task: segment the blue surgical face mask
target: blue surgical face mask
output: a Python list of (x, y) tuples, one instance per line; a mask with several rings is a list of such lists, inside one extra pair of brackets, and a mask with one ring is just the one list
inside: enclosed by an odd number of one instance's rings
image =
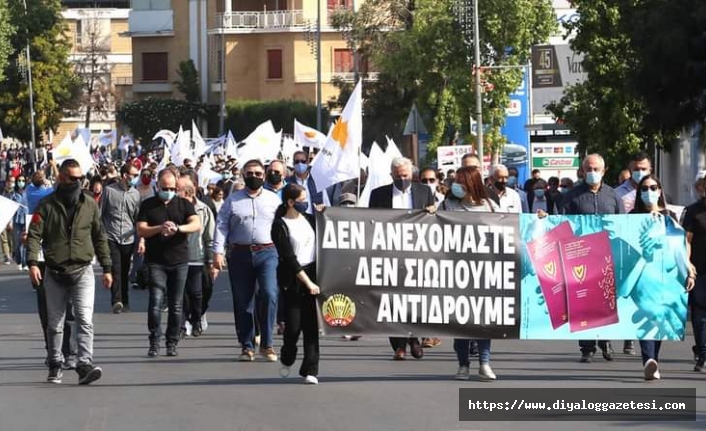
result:
[(535, 189), (534, 192), (535, 197), (540, 198), (538, 199), (543, 199), (545, 195), (545, 190), (543, 189)]
[(295, 201), (293, 207), (298, 212), (303, 214), (303, 213), (307, 212), (309, 205), (310, 204), (306, 201)]
[(136, 187), (138, 184), (140, 180), (140, 178), (139, 176), (135, 176), (137, 177), (131, 178), (130, 183), (130, 184), (132, 187)]
[(23, 181), (18, 181), (17, 184), (17, 186), (21, 189), (25, 187), (25, 182)]
[(466, 195), (466, 193), (462, 185), (458, 183), (453, 183), (451, 186), (451, 192), (455, 197), (459, 199), (463, 199)]
[(295, 172), (300, 175), (306, 173), (308, 169), (308, 164), (304, 163), (296, 163), (294, 167)]
[(517, 177), (513, 176), (509, 176), (507, 180), (507, 186), (513, 188), (517, 185)]
[(602, 176), (603, 176), (601, 172), (589, 171), (591, 172), (586, 173), (586, 178), (585, 180), (588, 185), (594, 186), (599, 184), (602, 180)]
[(643, 178), (649, 174), (648, 171), (636, 170), (632, 172), (632, 178), (635, 183), (639, 183)]
[(171, 200), (176, 196), (176, 192), (172, 191), (164, 191), (160, 190), (158, 193), (158, 197), (164, 202), (167, 202)]
[(650, 190), (642, 192), (641, 193), (641, 198), (645, 205), (652, 206), (658, 205), (658, 201), (660, 196), (660, 192), (657, 190), (655, 191)]
[(560, 192), (560, 193), (564, 194), (568, 193), (570, 189), (567, 187), (561, 187), (559, 188)]

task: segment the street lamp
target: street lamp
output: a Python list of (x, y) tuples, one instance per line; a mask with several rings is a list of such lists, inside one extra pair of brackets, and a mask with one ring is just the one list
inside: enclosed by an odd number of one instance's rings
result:
[[(316, 107), (317, 123), (316, 127), (320, 132), (322, 129), (322, 72), (321, 49), (321, 0), (317, 0), (317, 17), (314, 31), (312, 31), (310, 24), (307, 24), (304, 36), (305, 39), (310, 48), (310, 52), (315, 56), (317, 69), (316, 88)], [(312, 33), (314, 34), (312, 38)]]
[[(35, 116), (33, 94), (33, 89), (32, 72), (31, 63), (30, 50), (29, 27), (27, 27), (27, 34), (26, 57), (28, 80), (29, 101), (30, 105), (30, 120), (31, 130), (32, 148), (35, 149), (36, 147), (35, 128)], [(25, 15), (28, 16), (28, 12), (26, 0), (23, 0), (23, 3), (25, 11)]]

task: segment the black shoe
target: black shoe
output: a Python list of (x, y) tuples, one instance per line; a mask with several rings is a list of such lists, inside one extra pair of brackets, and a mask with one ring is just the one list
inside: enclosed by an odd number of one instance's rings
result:
[(635, 342), (633, 341), (624, 341), (624, 345), (623, 352), (624, 354), (633, 356), (636, 355)]
[(183, 340), (184, 339), (186, 338), (186, 330), (185, 328), (181, 328), (180, 331), (179, 338)]
[(102, 369), (91, 364), (89, 365), (81, 365), (77, 368), (77, 372), (79, 376), (78, 385), (87, 385), (101, 378), (102, 376)]
[(123, 304), (122, 314), (123, 313), (130, 313), (131, 311), (130, 306), (127, 304)]
[(202, 330), (200, 322), (192, 326), (192, 337), (198, 337), (202, 334)]
[(77, 366), (77, 361), (75, 356), (70, 356), (66, 357), (62, 365), (63, 370), (75, 370)]
[(594, 355), (596, 353), (593, 351), (582, 351), (580, 361), (580, 363), (591, 363)]
[(706, 372), (706, 368), (705, 364), (706, 362), (706, 358), (699, 358), (694, 367), (694, 371), (704, 373)]
[(599, 346), (601, 350), (603, 358), (607, 361), (612, 361), (614, 358), (614, 352), (613, 350), (610, 342), (598, 342)]
[(149, 348), (148, 353), (147, 352), (148, 357), (157, 357), (159, 354), (159, 345), (156, 343), (152, 343)]
[(475, 357), (479, 357), (479, 350), (478, 345), (476, 341), (471, 341), (470, 346), (469, 352), (469, 356), (475, 358)]
[(692, 351), (694, 359), (694, 362), (698, 362), (699, 358), (699, 351), (697, 347), (698, 346), (694, 346), (696, 345), (692, 346)]
[(49, 369), (49, 373), (47, 378), (47, 382), (51, 383), (58, 384), (62, 382), (63, 371), (62, 371), (61, 367), (53, 367)]
[(176, 345), (168, 345), (166, 349), (166, 355), (171, 357), (175, 357), (178, 356), (177, 348)]

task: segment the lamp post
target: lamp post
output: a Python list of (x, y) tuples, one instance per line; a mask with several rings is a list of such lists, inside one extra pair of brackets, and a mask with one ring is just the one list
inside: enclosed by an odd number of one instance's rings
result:
[[(30, 48), (29, 29), (27, 29), (27, 33), (26, 57), (27, 69), (28, 89), (29, 93), (30, 115), (31, 138), (32, 142), (32, 149), (36, 148), (35, 125), (35, 115), (34, 106), (32, 72), (31, 63)], [(28, 12), (26, 0), (23, 0), (23, 3), (25, 11), (25, 15), (28, 16)]]
[(317, 130), (322, 131), (322, 72), (321, 49), (321, 0), (317, 0), (316, 48), (317, 73), (316, 94), (316, 103), (317, 125)]

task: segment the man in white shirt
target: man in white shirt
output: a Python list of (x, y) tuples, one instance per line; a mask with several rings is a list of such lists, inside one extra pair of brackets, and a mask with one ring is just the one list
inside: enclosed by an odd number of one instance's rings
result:
[(639, 183), (643, 178), (652, 172), (651, 162), (647, 154), (641, 152), (632, 157), (629, 167), (632, 177), (615, 188), (616, 193), (621, 201), (625, 214), (629, 213), (634, 207), (636, 196), (636, 190)]
[(511, 213), (522, 213), (522, 203), (519, 194), (511, 188), (506, 185), (509, 177), (509, 172), (506, 166), (499, 164), (494, 167), (493, 174), (493, 186), (499, 198), (499, 204), (501, 211)]

